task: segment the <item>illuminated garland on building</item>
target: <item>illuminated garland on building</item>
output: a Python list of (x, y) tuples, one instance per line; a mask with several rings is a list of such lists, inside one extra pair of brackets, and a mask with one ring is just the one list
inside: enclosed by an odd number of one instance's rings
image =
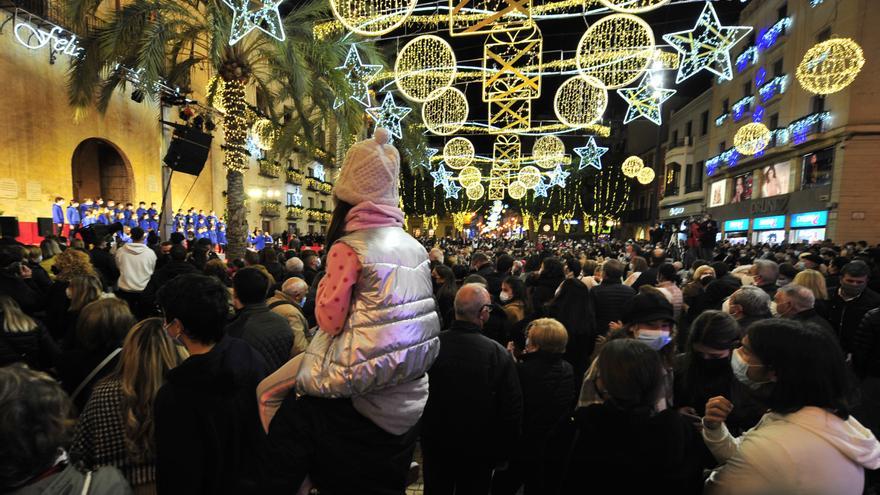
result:
[(245, 87), (243, 83), (237, 80), (225, 81), (222, 96), (222, 104), (226, 111), (223, 121), (224, 128), (225, 142), (221, 147), (225, 150), (224, 159), (224, 165), (227, 169), (239, 172), (243, 172), (248, 169), (249, 154), (246, 146), (248, 130), (247, 107), (245, 96)]
[(746, 96), (734, 103), (732, 107), (733, 113), (733, 119), (735, 123), (741, 120), (745, 112), (749, 109), (751, 105), (754, 101), (754, 96)]
[(761, 50), (765, 51), (774, 46), (780, 36), (785, 34), (786, 30), (790, 28), (792, 24), (792, 19), (789, 17), (778, 20), (774, 25), (769, 28), (761, 30), (758, 36), (756, 44), (758, 50)]
[(808, 50), (796, 71), (796, 76), (802, 87), (811, 93), (823, 95), (831, 94), (843, 90), (853, 82), (860, 72), (865, 63), (864, 53), (860, 46), (851, 39), (834, 38), (817, 44)]
[(783, 94), (787, 88), (788, 80), (788, 75), (780, 75), (770, 80), (770, 81), (759, 87), (758, 91), (761, 97), (761, 102), (766, 102), (775, 96)]

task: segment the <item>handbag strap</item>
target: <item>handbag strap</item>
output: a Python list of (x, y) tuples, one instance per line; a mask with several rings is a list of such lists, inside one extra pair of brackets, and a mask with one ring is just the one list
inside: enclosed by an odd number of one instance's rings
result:
[(120, 347), (112, 352), (100, 363), (95, 367), (77, 387), (71, 395), (71, 401), (74, 401), (81, 392), (107, 364), (121, 352), (122, 348)]
[(81, 493), (81, 495), (87, 495), (90, 489), (91, 481), (92, 481), (92, 477), (93, 471), (89, 471), (85, 474), (85, 478), (83, 486)]

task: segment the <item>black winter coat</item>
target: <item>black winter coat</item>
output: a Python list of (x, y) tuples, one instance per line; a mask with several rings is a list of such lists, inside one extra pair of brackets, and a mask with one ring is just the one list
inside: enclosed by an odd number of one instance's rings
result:
[(168, 262), (154, 272), (141, 295), (141, 301), (142, 307), (148, 309), (152, 314), (156, 305), (156, 296), (159, 290), (168, 282), (181, 275), (199, 273), (197, 268), (185, 261), (173, 261)]
[(537, 309), (541, 308), (555, 296), (555, 292), (563, 281), (565, 277), (549, 277), (544, 272), (537, 276), (532, 275), (528, 277), (525, 284), (529, 287), (531, 298), (531, 308)]
[(860, 378), (873, 377), (880, 377), (880, 308), (868, 311), (865, 315), (856, 332), (853, 341), (853, 365), (856, 372)]
[(865, 314), (872, 309), (880, 307), (880, 294), (867, 288), (858, 297), (849, 301), (844, 301), (839, 292), (835, 292), (831, 299), (828, 317), (829, 322), (840, 339), (841, 345), (845, 353), (855, 353), (854, 336)]
[[(0, 367), (19, 362), (27, 364), (30, 368), (44, 371), (53, 367), (60, 352), (57, 345), (42, 325), (38, 325), (34, 330), (27, 332), (9, 332), (0, 330)], [(3, 314), (0, 312), (0, 322), (3, 322)]]
[(286, 319), (278, 314), (271, 311), (265, 303), (261, 303), (247, 306), (238, 311), (237, 315), (226, 327), (226, 334), (232, 337), (240, 338), (246, 342), (263, 357), (271, 374), (289, 360), (293, 346), (293, 333)]
[(494, 301), (498, 301), (504, 276), (496, 271), (494, 267), (491, 263), (487, 263), (474, 273), (481, 276), (486, 280), (488, 285), (487, 290), (492, 297)]
[(156, 471), (158, 494), (229, 494), (258, 493), (255, 489), (260, 452), (265, 448), (265, 435), (260, 424), (255, 391), (258, 384), (267, 374), (266, 364), (260, 355), (240, 339), (225, 337), (207, 353), (191, 356), (177, 367), (168, 372), (166, 382), (159, 391), (154, 402), (156, 453)]
[(562, 354), (554, 354), (540, 351), (523, 355), (523, 361), (517, 364), (517, 369), (523, 396), (523, 434), (518, 451), (518, 456), (522, 459), (537, 459), (542, 457), (551, 433), (560, 426), (570, 415), (576, 400), (572, 366), (562, 358)]
[(598, 335), (605, 335), (608, 331), (608, 326), (611, 321), (623, 320), (623, 306), (630, 298), (636, 294), (635, 290), (617, 281), (613, 282), (604, 279), (599, 285), (590, 290), (596, 315), (596, 330)]
[(0, 294), (7, 295), (17, 302), (23, 311), (27, 314), (32, 315), (43, 309), (43, 294), (33, 280), (29, 279), (24, 279), (16, 274), (11, 274), (8, 270), (0, 269)]
[(810, 309), (796, 314), (791, 317), (792, 320), (804, 323), (811, 323), (827, 331), (834, 335), (834, 331), (827, 319), (822, 316), (814, 309)]
[(710, 455), (693, 425), (675, 410), (667, 410), (652, 416), (629, 413), (607, 404), (594, 404), (576, 411), (575, 424), (577, 431), (561, 493), (584, 493), (585, 487), (613, 487), (615, 493), (628, 494), (650, 493), (701, 494), (703, 487), (702, 469)]
[(509, 353), (504, 347), (481, 334), (478, 325), (457, 320), (450, 329), (440, 333), (440, 352), (428, 375), (430, 392), (422, 420), (422, 449), (435, 451), (440, 455), (447, 453), (484, 461), (497, 461), (509, 458), (513, 445), (517, 442), (520, 432), (522, 416), (522, 396), (515, 365)]

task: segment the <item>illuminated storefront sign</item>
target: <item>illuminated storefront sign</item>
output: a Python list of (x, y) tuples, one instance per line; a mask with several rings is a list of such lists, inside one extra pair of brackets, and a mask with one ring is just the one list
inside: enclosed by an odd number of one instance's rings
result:
[(753, 230), (763, 230), (784, 229), (785, 225), (785, 215), (779, 215), (777, 216), (773, 216), (757, 218), (753, 219)]
[(746, 218), (742, 219), (739, 219), (724, 221), (723, 227), (725, 232), (744, 231), (748, 231), (748, 226), (749, 220)]
[(817, 211), (813, 212), (809, 212), (791, 215), (791, 228), (807, 228), (822, 227), (827, 225), (828, 217), (828, 211)]

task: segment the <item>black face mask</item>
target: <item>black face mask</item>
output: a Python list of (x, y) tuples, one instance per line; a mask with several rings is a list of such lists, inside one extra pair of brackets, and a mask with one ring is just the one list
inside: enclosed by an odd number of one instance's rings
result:
[(696, 363), (702, 372), (711, 375), (721, 375), (730, 372), (730, 358), (714, 359), (705, 359), (697, 355)]

